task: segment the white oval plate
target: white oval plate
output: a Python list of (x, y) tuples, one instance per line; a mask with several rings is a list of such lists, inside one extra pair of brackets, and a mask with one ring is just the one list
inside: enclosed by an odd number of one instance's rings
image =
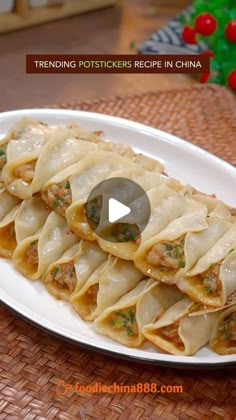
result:
[[(102, 130), (106, 139), (127, 143), (137, 151), (145, 153), (162, 161), (168, 174), (207, 193), (214, 193), (221, 199), (232, 206), (236, 206), (235, 190), (236, 180), (236, 169), (228, 163), (189, 143), (165, 132), (130, 121), (115, 117), (81, 111), (39, 109), (11, 111), (0, 114), (0, 132), (2, 138), (16, 121), (24, 116), (46, 122), (59, 124), (77, 122), (84, 128), (91, 130)], [(100, 335), (93, 331), (92, 324), (81, 320), (68, 304), (58, 301), (51, 296), (40, 282), (31, 282), (16, 272), (9, 261), (1, 259), (0, 264), (1, 279), (0, 294), (0, 300), (9, 307), (28, 320), (45, 329), (65, 339), (91, 349), (118, 357), (127, 358), (155, 364), (196, 367), (219, 367), (236, 364), (236, 355), (219, 356), (206, 347), (202, 348), (193, 356), (175, 356), (159, 352), (150, 344), (146, 342), (140, 349), (130, 349)]]

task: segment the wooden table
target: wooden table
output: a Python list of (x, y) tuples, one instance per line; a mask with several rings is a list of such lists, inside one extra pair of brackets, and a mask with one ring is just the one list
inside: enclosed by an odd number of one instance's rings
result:
[(189, 0), (179, 0), (176, 7), (176, 2), (169, 0), (123, 0), (123, 9), (115, 8), (109, 8), (44, 25), (7, 34), (1, 35), (0, 40), (0, 57), (1, 62), (0, 75), (1, 109), (10, 109), (41, 106), (47, 104), (66, 102), (81, 99), (82, 100), (101, 97), (110, 97), (118, 94), (123, 95), (128, 93), (189, 87), (197, 83), (191, 76), (185, 75), (67, 75), (25, 75), (25, 55), (32, 53), (79, 53), (77, 54), (100, 53), (132, 53), (136, 50), (129, 47), (132, 41), (137, 47), (142, 41), (150, 36), (153, 31), (162, 26), (189, 3)]

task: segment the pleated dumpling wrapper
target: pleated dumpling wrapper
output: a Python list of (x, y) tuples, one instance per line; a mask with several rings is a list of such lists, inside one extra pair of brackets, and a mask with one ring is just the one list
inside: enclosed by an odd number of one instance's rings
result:
[(89, 153), (98, 150), (100, 142), (100, 138), (94, 134), (77, 128), (58, 128), (51, 136), (49, 140), (43, 149), (36, 164), (35, 171), (31, 186), (31, 193), (33, 194), (41, 190), (44, 184), (55, 175), (64, 169), (78, 162)]
[(221, 312), (217, 321), (214, 326), (212, 334), (209, 343), (211, 348), (217, 353), (223, 355), (232, 354), (236, 354), (236, 304)]
[[(123, 178), (131, 180), (135, 182), (142, 187), (144, 191), (148, 191), (153, 188), (157, 187), (160, 185), (165, 185), (172, 189), (180, 192), (184, 191), (184, 185), (177, 180), (173, 178), (168, 177), (168, 176), (158, 172), (153, 172), (150, 170), (145, 169), (139, 165), (139, 160), (135, 159), (132, 159), (133, 163), (130, 167), (119, 170), (112, 173), (112, 175), (108, 176), (107, 179), (115, 177)], [(134, 199), (131, 195), (131, 199), (130, 201)]]
[(19, 243), (13, 254), (12, 259), (15, 266), (23, 275), (33, 280), (39, 279), (43, 273), (47, 270), (48, 266), (54, 261), (58, 260), (66, 250), (78, 241), (78, 239), (69, 229), (64, 218), (53, 212), (49, 214), (49, 215), (44, 226), (34, 235), (25, 239)]
[(81, 240), (66, 251), (60, 259), (52, 263), (48, 268), (43, 277), (43, 279), (50, 293), (58, 299), (60, 299), (68, 301), (71, 295), (78, 292), (83, 286), (92, 274), (108, 257), (106, 252), (102, 251), (96, 242), (85, 241)]
[(27, 186), (29, 181), (32, 180), (37, 160), (44, 146), (49, 139), (51, 134), (58, 128), (52, 125), (48, 125), (41, 122), (28, 120), (29, 119), (24, 119), (15, 126), (10, 134), (10, 138), (7, 146), (6, 155), (7, 162), (4, 166), (2, 172), (2, 179), (6, 187), (10, 193), (17, 196), (22, 199), (29, 198), (29, 196), (25, 197), (24, 191)]
[(108, 336), (122, 344), (131, 347), (139, 347), (145, 339), (142, 330), (145, 325), (155, 321), (165, 312), (165, 310), (174, 304), (183, 297), (183, 294), (179, 292), (177, 286), (168, 286), (151, 279), (144, 279), (136, 287), (125, 295), (115, 304), (106, 309), (94, 322), (94, 328), (100, 333)]
[(86, 219), (83, 206), (87, 199), (91, 191), (97, 184), (105, 179), (109, 174), (115, 170), (127, 167), (131, 164), (130, 159), (116, 154), (112, 152), (102, 151), (98, 151), (90, 154), (78, 163), (67, 168), (54, 177), (46, 183), (42, 191), (42, 196), (47, 205), (58, 213), (64, 216), (67, 209), (66, 217), (69, 225), (74, 232), (84, 239), (91, 239), (90, 229)]
[[(141, 242), (139, 247), (133, 258), (135, 264), (143, 273), (156, 279), (164, 281), (171, 284), (176, 282), (176, 275), (181, 268), (185, 268), (186, 263), (191, 262), (186, 260), (187, 242), (186, 241), (190, 233), (202, 231), (207, 228), (207, 207), (183, 196), (175, 192), (162, 202), (160, 206), (155, 209), (151, 218), (146, 228), (141, 235)], [(156, 216), (159, 211), (159, 217)]]
[(164, 167), (161, 162), (155, 159), (145, 155), (141, 154), (138, 154), (134, 156), (132, 160), (139, 166), (143, 168), (144, 170), (149, 171), (153, 173), (157, 173), (162, 174), (164, 171)]
[(233, 208), (227, 205), (221, 201), (219, 201), (213, 210), (209, 215), (209, 217), (215, 217), (220, 218), (224, 220), (226, 220), (232, 223), (236, 222), (236, 209)]
[(12, 258), (11, 257), (17, 245), (16, 239), (15, 228), (15, 218), (19, 209), (19, 205), (12, 209), (0, 223), (0, 257), (8, 258)]
[(192, 300), (185, 296), (184, 298), (180, 300), (172, 306), (162, 315), (160, 319), (153, 323), (144, 326), (143, 331), (144, 336), (157, 347), (173, 355), (184, 355), (186, 356), (194, 354), (200, 348), (208, 343), (212, 332), (212, 329), (220, 312), (215, 312), (207, 313), (190, 317), (190, 313), (194, 311), (197, 305)]
[(43, 226), (49, 216), (50, 212), (45, 206), (45, 204), (40, 197), (34, 197), (28, 200), (24, 200), (21, 204), (15, 218), (15, 234), (17, 243), (19, 243), (26, 238), (33, 235), (35, 233)]
[(222, 201), (216, 198), (215, 195), (210, 195), (200, 192), (188, 185), (184, 187), (183, 186), (182, 192), (185, 196), (191, 198), (200, 203), (205, 205), (208, 209), (208, 214), (210, 217), (214, 217), (221, 218), (225, 220), (227, 220), (233, 223), (236, 219), (236, 209), (226, 204)]
[(20, 204), (21, 200), (16, 197), (15, 197), (8, 193), (9, 192), (4, 190), (0, 192), (0, 221), (2, 221), (3, 220), (5, 216), (7, 216), (10, 211), (19, 204)]
[(13, 208), (0, 223), (0, 255), (7, 258), (11, 257), (18, 243), (24, 239), (36, 233), (39, 229), (45, 222), (50, 212), (50, 211), (45, 208), (45, 204), (40, 197), (33, 197), (32, 199), (26, 200), (19, 205)]
[[(55, 129), (52, 134), (49, 135), (46, 143), (42, 148), (37, 160), (35, 160), (31, 167), (30, 171), (28, 171), (29, 167), (28, 163), (21, 165), (20, 170), (15, 170), (14, 161), (5, 167), (9, 169), (7, 174), (8, 178), (7, 180), (5, 176), (5, 182), (11, 183), (11, 192), (14, 187), (14, 194), (25, 199), (30, 198), (35, 193), (39, 192), (45, 183), (56, 174), (66, 168), (78, 162), (89, 153), (98, 150), (101, 139), (94, 134), (80, 129), (77, 127), (64, 127), (62, 126)], [(7, 170), (4, 169), (3, 174)]]
[(14, 148), (12, 145), (8, 148), (8, 143), (12, 140), (19, 140), (23, 135), (26, 139), (30, 137), (30, 134), (35, 125), (40, 124), (40, 123), (35, 122), (27, 118), (22, 118), (21, 120), (17, 122), (7, 134), (7, 135), (0, 140), (0, 171), (6, 163), (7, 161), (15, 159)]
[[(113, 178), (119, 173), (117, 178), (121, 178), (121, 171), (125, 171), (122, 177), (126, 179), (125, 173), (130, 174), (131, 169), (135, 174), (138, 170), (143, 171), (143, 176), (139, 175), (139, 180), (143, 179), (140, 186), (147, 189), (151, 189), (153, 185), (166, 184), (168, 178), (162, 175), (158, 172), (150, 173), (144, 170), (139, 159), (134, 158), (128, 161), (123, 158), (123, 162), (120, 156), (111, 156), (97, 153), (93, 161), (93, 172), (96, 172), (96, 184), (94, 181), (93, 185), (89, 182), (89, 188), (86, 189), (86, 197), (83, 191), (81, 195), (73, 193), (73, 188), (78, 190), (81, 180), (84, 184), (84, 172), (87, 172), (87, 178), (93, 177), (93, 174), (90, 175), (91, 169), (87, 169), (88, 163), (83, 169), (80, 175), (78, 173), (73, 182), (78, 184), (73, 187), (71, 182), (72, 196), (72, 203), (66, 212), (66, 216), (68, 223), (72, 230), (84, 239), (93, 240), (97, 238), (96, 234), (94, 232), (99, 223), (100, 217), (102, 210), (103, 187), (101, 187), (101, 193), (88, 203), (87, 200), (92, 189), (94, 187), (100, 182), (106, 179)], [(120, 201), (122, 202), (122, 195), (127, 198), (128, 195), (130, 202), (137, 197), (137, 187), (132, 189), (131, 183), (123, 183), (118, 195)], [(169, 179), (169, 183), (179, 189), (181, 184), (174, 180)], [(102, 170), (100, 170), (100, 159), (106, 160), (106, 165), (104, 162)], [(114, 194), (114, 190), (115, 188), (113, 179), (111, 194)], [(149, 176), (150, 180), (145, 182), (144, 178)], [(150, 158), (143, 156), (142, 161)], [(106, 168), (110, 160), (110, 169)], [(91, 229), (91, 224), (95, 228)], [(129, 175), (128, 179), (132, 179)], [(106, 182), (106, 189), (108, 185)]]
[(114, 304), (122, 296), (132, 289), (143, 279), (143, 275), (134, 265), (131, 261), (126, 261), (118, 259), (110, 255), (107, 260), (98, 268), (94, 272), (79, 292), (72, 295), (70, 301), (73, 307), (84, 320), (93, 320), (103, 312), (107, 308)]
[(208, 306), (221, 307), (225, 305), (228, 296), (232, 294), (236, 288), (236, 223), (234, 223), (229, 228), (217, 242), (209, 249), (205, 255), (201, 257), (192, 269), (178, 280), (178, 286), (183, 292), (188, 294), (191, 298)]
[[(133, 220), (143, 220), (143, 207), (147, 203), (141, 204), (141, 200), (145, 199), (144, 195), (140, 197), (134, 195), (141, 192), (134, 187), (133, 193), (124, 188), (124, 183), (117, 183), (117, 192), (113, 181), (111, 191), (106, 193), (108, 197), (113, 194), (118, 196), (122, 202), (129, 206), (132, 206), (132, 213), (124, 217), (122, 223), (117, 223), (109, 227), (106, 215), (106, 206), (101, 205), (100, 209), (99, 196), (96, 202), (93, 200), (93, 208), (96, 206), (98, 208), (94, 215), (100, 214), (100, 219), (96, 220), (92, 220), (96, 229), (95, 234), (100, 245), (103, 249), (117, 257), (129, 260), (133, 259), (134, 254), (138, 248), (139, 244), (139, 236), (141, 229), (138, 223), (134, 224)], [(182, 185), (173, 179), (157, 173), (148, 172), (139, 167), (131, 167), (115, 172), (111, 176), (118, 179), (123, 178), (133, 181), (143, 188), (149, 200), (151, 212), (149, 223), (153, 220), (158, 218), (159, 214), (159, 205), (164, 199), (175, 194), (174, 190), (181, 190)], [(127, 187), (131, 185), (128, 182)], [(124, 195), (124, 201), (121, 199)], [(172, 213), (174, 218), (175, 212)], [(105, 236), (102, 232), (106, 232)], [(180, 195), (177, 196), (182, 198)]]

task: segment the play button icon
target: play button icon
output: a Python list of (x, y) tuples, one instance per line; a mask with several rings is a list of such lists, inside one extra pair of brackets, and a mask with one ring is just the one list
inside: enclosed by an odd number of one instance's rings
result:
[(95, 233), (99, 237), (107, 241), (116, 242), (123, 242), (132, 241), (138, 239), (141, 233), (145, 228), (149, 220), (151, 210), (149, 200), (146, 193), (140, 185), (130, 179), (119, 177), (114, 177), (100, 182), (91, 192), (84, 207), (86, 219), (90, 227)]
[(108, 202), (109, 209), (108, 212), (108, 219), (110, 223), (113, 223), (118, 221), (123, 217), (127, 215), (131, 212), (131, 209), (127, 206), (123, 204), (117, 200), (113, 198), (110, 198)]

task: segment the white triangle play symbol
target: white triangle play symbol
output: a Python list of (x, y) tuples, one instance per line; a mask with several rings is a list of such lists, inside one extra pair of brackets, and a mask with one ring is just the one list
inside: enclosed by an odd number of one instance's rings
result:
[(123, 217), (127, 215), (131, 212), (131, 209), (127, 206), (123, 204), (117, 200), (112, 198), (109, 199), (108, 208), (108, 219), (110, 223), (113, 223), (117, 221)]

